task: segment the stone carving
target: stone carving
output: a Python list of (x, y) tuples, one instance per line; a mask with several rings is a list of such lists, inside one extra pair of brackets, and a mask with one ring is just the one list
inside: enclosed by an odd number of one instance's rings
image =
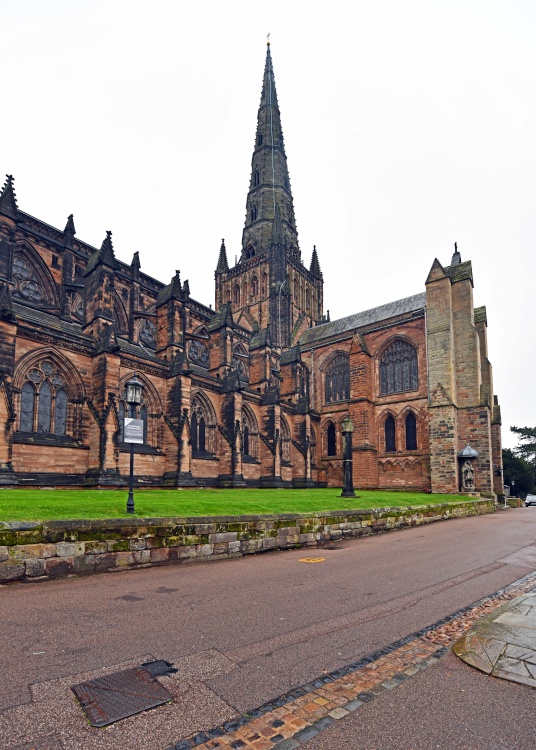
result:
[(209, 367), (209, 353), (208, 349), (202, 342), (197, 340), (193, 340), (190, 344), (189, 349), (189, 357), (192, 362), (193, 363), (205, 368)]
[(156, 347), (156, 327), (154, 323), (150, 320), (146, 320), (141, 324), (139, 335), (139, 339), (141, 343), (150, 348), (155, 349)]
[(462, 486), (463, 490), (471, 492), (475, 490), (474, 477), (474, 470), (470, 459), (466, 459), (462, 467)]

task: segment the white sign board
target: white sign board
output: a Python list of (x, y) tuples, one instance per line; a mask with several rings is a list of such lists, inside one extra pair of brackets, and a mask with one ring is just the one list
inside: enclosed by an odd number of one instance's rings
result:
[(143, 420), (129, 418), (125, 418), (124, 423), (124, 441), (127, 443), (131, 443), (144, 444), (144, 424)]

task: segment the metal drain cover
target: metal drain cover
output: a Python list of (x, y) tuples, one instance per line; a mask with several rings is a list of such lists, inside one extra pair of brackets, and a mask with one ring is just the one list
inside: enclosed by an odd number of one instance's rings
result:
[(171, 694), (143, 667), (136, 667), (72, 686), (72, 689), (92, 725), (96, 727), (102, 727), (149, 709), (156, 707), (172, 700)]

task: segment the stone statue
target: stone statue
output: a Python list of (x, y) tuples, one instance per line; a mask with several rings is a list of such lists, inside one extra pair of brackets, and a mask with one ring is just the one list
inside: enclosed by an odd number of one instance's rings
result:
[(474, 471), (471, 460), (467, 459), (464, 463), (462, 467), (462, 489), (465, 491), (475, 491), (474, 478)]

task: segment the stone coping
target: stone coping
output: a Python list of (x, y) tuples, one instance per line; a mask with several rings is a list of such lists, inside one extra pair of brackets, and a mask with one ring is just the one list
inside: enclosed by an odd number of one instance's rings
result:
[(234, 523), (279, 520), (298, 520), (310, 518), (318, 519), (322, 518), (329, 519), (344, 517), (364, 517), (373, 516), (377, 518), (427, 510), (451, 509), (455, 507), (479, 504), (487, 506), (492, 502), (488, 499), (472, 498), (468, 500), (462, 500), (458, 502), (425, 504), (398, 506), (387, 506), (365, 509), (344, 509), (328, 511), (316, 511), (297, 513), (290, 512), (282, 513), (207, 516), (177, 516), (116, 518), (96, 519), (73, 519), (30, 521), (0, 521), (0, 530), (21, 531), (32, 530), (43, 527), (54, 529), (78, 528), (82, 529), (98, 529), (116, 527), (139, 527), (189, 524)]

